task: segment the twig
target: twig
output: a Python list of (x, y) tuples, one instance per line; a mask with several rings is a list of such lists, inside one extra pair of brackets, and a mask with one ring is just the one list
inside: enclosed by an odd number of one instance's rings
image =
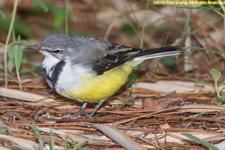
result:
[(14, 3), (13, 11), (12, 13), (12, 17), (9, 30), (8, 33), (5, 45), (4, 54), (4, 63), (5, 79), (5, 88), (9, 87), (8, 86), (8, 77), (7, 66), (8, 68), (7, 59), (7, 52), (8, 46), (12, 31), (15, 19), (16, 14), (17, 6), (20, 1), (21, 0), (15, 0)]
[(171, 25), (165, 39), (163, 46), (165, 46), (167, 42), (173, 27), (174, 23), (175, 23), (175, 19), (176, 19), (178, 13), (178, 9), (177, 9), (174, 17), (173, 18)]
[(65, 26), (65, 33), (68, 34), (68, 10), (69, 12), (68, 7), (69, 0), (66, 0), (66, 7), (65, 18), (66, 16), (65, 24), (66, 28)]
[[(139, 23), (136, 15), (135, 12), (130, 3), (129, 0), (127, 0), (127, 2), (130, 8), (131, 12), (132, 12), (135, 19), (135, 21), (137, 25), (138, 31), (140, 35), (141, 38), (141, 35)], [(138, 39), (140, 40), (139, 37)]]
[(141, 39), (140, 44), (140, 49), (144, 48), (143, 47), (143, 42), (144, 34), (145, 26), (147, 18), (147, 14), (149, 2), (149, 0), (147, 0), (146, 8), (145, 12), (144, 21), (142, 29)]
[[(222, 1), (221, 0), (217, 0), (219, 1), (219, 4), (223, 11), (224, 15), (225, 15), (225, 7), (224, 6)], [(224, 16), (223, 15), (224, 21), (224, 34), (225, 32), (225, 16)], [(225, 40), (225, 37), (224, 38)]]

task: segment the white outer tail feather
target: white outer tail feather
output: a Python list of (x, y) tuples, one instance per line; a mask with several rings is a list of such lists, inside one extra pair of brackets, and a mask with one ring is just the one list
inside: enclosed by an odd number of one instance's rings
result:
[(182, 52), (178, 51), (174, 51), (170, 52), (164, 52), (155, 54), (151, 54), (143, 56), (141, 56), (134, 58), (134, 61), (144, 61), (144, 60), (156, 58), (170, 56), (175, 56), (180, 54)]

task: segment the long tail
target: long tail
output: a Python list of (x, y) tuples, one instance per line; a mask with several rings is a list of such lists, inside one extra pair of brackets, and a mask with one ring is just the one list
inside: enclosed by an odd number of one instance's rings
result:
[(167, 46), (169, 47), (165, 47), (154, 49), (142, 51), (135, 56), (134, 61), (142, 61), (148, 59), (156, 58), (160, 57), (173, 56), (178, 55), (183, 51), (181, 47), (177, 46)]

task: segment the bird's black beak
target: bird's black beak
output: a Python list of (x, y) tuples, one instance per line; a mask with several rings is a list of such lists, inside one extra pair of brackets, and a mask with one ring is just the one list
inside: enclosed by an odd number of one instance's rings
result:
[(23, 49), (35, 50), (39, 50), (40, 48), (40, 46), (38, 45), (31, 45), (33, 46), (28, 46)]
[(45, 51), (47, 51), (48, 53), (49, 49), (42, 47), (39, 45), (31, 45), (33, 46), (28, 46), (23, 49), (32, 50)]

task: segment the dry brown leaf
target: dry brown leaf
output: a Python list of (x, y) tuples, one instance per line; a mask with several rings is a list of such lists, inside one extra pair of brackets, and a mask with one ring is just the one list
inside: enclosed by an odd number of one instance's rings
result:
[(138, 143), (133, 140), (128, 136), (124, 133), (116, 128), (107, 126), (106, 125), (98, 124), (94, 124), (94, 126), (105, 134), (112, 139), (128, 150), (147, 150), (147, 149), (143, 147)]
[(157, 111), (161, 110), (166, 109), (167, 104), (172, 103), (170, 102), (176, 101), (179, 99), (177, 98), (165, 98), (157, 99), (147, 98), (143, 100), (143, 106), (145, 111), (149, 110), (153, 111)]
[(32, 141), (20, 138), (18, 138), (11, 136), (0, 134), (0, 138), (3, 138), (13, 142), (17, 144), (23, 148), (24, 149), (35, 150), (35, 147), (38, 147), (38, 144)]
[(48, 98), (47, 98), (39, 95), (26, 92), (18, 90), (3, 88), (0, 87), (0, 95), (4, 97), (8, 97), (17, 99), (27, 101), (33, 102), (43, 100), (45, 102), (53, 102), (56, 100)]
[(225, 106), (209, 105), (205, 105), (207, 104), (201, 105), (196, 104), (194, 105), (188, 105), (182, 106), (182, 108), (178, 111), (185, 112), (194, 112), (196, 113), (201, 112), (224, 112), (225, 110)]
[[(153, 134), (151, 133), (144, 138), (150, 139), (154, 142), (164, 143), (165, 141), (167, 142), (178, 143), (182, 144), (186, 141), (183, 140), (190, 140), (189, 138), (183, 135), (180, 135), (183, 133), (173, 132), (165, 132), (167, 133), (163, 133)], [(222, 133), (214, 132), (186, 132), (184, 133), (188, 133), (194, 136), (198, 137), (198, 138), (208, 142), (212, 141), (223, 140), (225, 139), (224, 135)]]
[(2, 146), (0, 146), (0, 149), (3, 150), (11, 150)]
[(225, 141), (223, 141), (221, 142), (214, 145), (214, 146), (220, 149), (221, 150), (225, 150)]
[[(205, 84), (193, 82), (175, 81), (159, 81), (155, 83), (148, 83), (140, 82), (133, 85), (133, 87), (144, 88), (149, 90), (153, 90), (161, 92), (169, 93), (175, 91), (178, 93), (192, 92), (205, 91), (212, 92), (214, 91), (213, 88)], [(221, 89), (223, 88), (222, 86)]]

